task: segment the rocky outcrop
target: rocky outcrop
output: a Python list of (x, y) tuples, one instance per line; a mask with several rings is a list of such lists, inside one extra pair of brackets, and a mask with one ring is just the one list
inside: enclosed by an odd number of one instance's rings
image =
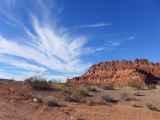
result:
[(98, 64), (96, 64), (90, 67), (90, 69), (83, 75), (79, 77), (76, 77), (72, 79), (68, 79), (67, 82), (71, 84), (94, 84), (92, 85), (98, 84), (102, 84), (111, 83), (118, 86), (124, 86), (130, 84), (134, 82), (137, 82), (149, 84), (157, 84), (160, 79), (160, 63), (154, 63), (150, 62), (146, 59), (137, 59), (133, 61), (124, 61), (126, 60), (120, 61), (102, 62)]

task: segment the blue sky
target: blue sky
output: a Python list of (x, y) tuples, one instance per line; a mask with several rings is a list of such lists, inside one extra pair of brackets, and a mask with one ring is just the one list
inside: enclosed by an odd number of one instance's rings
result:
[(21, 80), (38, 73), (49, 79), (57, 79), (63, 81), (67, 78), (80, 75), (86, 72), (89, 67), (93, 64), (104, 61), (117, 60), (133, 60), (136, 58), (146, 58), (154, 62), (160, 62), (160, 51), (159, 47), (160, 43), (160, 0), (75, 0), (9, 0), (0, 0), (0, 77), (5, 78), (13, 78)]

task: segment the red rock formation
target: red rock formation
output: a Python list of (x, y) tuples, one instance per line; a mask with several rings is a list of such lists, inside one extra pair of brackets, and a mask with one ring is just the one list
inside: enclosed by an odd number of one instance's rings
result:
[(120, 61), (102, 62), (98, 64), (91, 66), (89, 70), (83, 75), (79, 77), (76, 77), (72, 79), (68, 79), (67, 82), (71, 84), (94, 84), (92, 85), (99, 84), (104, 84), (111, 83), (115, 85), (122, 86), (124, 86), (134, 82), (137, 82), (149, 84), (156, 84), (160, 79), (160, 63), (152, 63), (145, 59), (137, 59), (133, 61), (124, 61), (126, 60)]

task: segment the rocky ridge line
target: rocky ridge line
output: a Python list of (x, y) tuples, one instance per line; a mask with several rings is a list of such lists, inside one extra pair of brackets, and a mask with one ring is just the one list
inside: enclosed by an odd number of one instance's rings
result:
[(157, 84), (160, 79), (160, 63), (156, 63), (150, 62), (146, 59), (136, 59), (133, 61), (128, 61), (124, 60), (120, 61), (102, 62), (98, 64), (96, 64), (90, 67), (90, 68), (86, 73), (81, 76), (70, 79), (67, 80), (67, 83), (72, 84), (90, 84), (94, 85), (99, 84), (106, 84), (111, 83), (118, 86), (125, 86), (134, 82), (137, 82), (149, 84)]

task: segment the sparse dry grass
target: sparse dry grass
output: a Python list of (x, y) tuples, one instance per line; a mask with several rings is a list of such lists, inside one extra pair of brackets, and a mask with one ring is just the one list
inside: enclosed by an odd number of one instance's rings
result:
[(102, 99), (106, 101), (104, 102), (117, 103), (118, 101), (119, 100), (115, 100), (111, 95), (105, 94), (107, 95), (103, 95), (102, 98)]
[(128, 101), (135, 101), (137, 99), (131, 94), (130, 94), (123, 92), (125, 93), (121, 93), (120, 98), (121, 96), (121, 99)]
[(143, 102), (136, 102), (134, 101), (131, 103), (132, 107), (139, 107), (137, 108), (141, 107), (143, 107), (145, 106), (141, 103)]
[(139, 91), (138, 91), (133, 94), (136, 96), (145, 96), (145, 94)]
[(86, 87), (88, 88), (86, 88), (88, 92), (97, 92), (97, 89), (93, 87), (89, 86)]
[(104, 84), (106, 85), (102, 85), (102, 88), (105, 90), (114, 90), (114, 85), (112, 84)]
[(152, 102), (148, 102), (146, 105), (148, 109), (155, 111), (160, 111), (160, 106), (159, 106)]
[(156, 89), (156, 85), (152, 84), (151, 85), (147, 85), (147, 87), (149, 90)]
[(70, 88), (65, 89), (63, 90), (64, 100), (68, 102), (85, 102), (86, 100), (86, 96), (87, 98), (88, 94), (85, 90), (81, 89), (78, 89), (74, 88), (76, 89)]
[(145, 85), (142, 83), (133, 83), (129, 84), (129, 86), (135, 88), (137, 90), (144, 90)]
[(53, 96), (47, 96), (43, 98), (43, 103), (49, 107), (59, 107), (60, 105), (57, 99)]

